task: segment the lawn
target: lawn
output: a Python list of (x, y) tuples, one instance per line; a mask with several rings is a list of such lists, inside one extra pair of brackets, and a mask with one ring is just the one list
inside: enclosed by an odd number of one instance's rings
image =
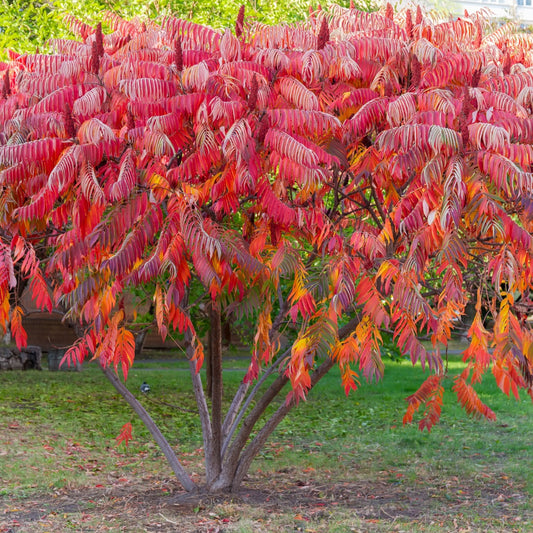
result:
[[(120, 531), (244, 532), (457, 531), (529, 532), (533, 530), (533, 405), (525, 395), (519, 403), (501, 394), (490, 378), (479, 389), (481, 398), (498, 414), (497, 422), (471, 419), (459, 408), (451, 391), (451, 376), (460, 371), (462, 364), (455, 355), (449, 366), (450, 375), (441, 423), (429, 433), (402, 424), (406, 396), (417, 390), (424, 373), (405, 361), (388, 361), (384, 380), (376, 384), (362, 383), (358, 391), (346, 398), (334, 371), (317, 386), (308, 399), (282, 423), (253, 466), (240, 494), (231, 497), (191, 498), (181, 491), (159, 450), (96, 366), (88, 365), (80, 372), (9, 372), (0, 374), (0, 532)], [(146, 380), (153, 390), (143, 400), (196, 479), (202, 476), (201, 440), (198, 416), (185, 410), (195, 408), (184, 361), (142, 361), (130, 371), (128, 386), (134, 392)], [(225, 389), (230, 394), (243, 374), (244, 359), (226, 358)], [(128, 448), (114, 441), (124, 423), (130, 421), (134, 425), (133, 440)]]

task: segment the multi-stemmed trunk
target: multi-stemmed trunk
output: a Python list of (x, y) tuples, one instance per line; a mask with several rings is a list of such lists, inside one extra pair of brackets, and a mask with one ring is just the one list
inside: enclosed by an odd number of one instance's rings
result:
[[(211, 342), (218, 344), (218, 348), (211, 345), (212, 367), (211, 409), (209, 407), (206, 392), (192, 356), (194, 352), (191, 333), (185, 333), (186, 350), (190, 361), (190, 373), (202, 429), (205, 463), (205, 488), (196, 485), (183, 467), (176, 454), (143, 406), (110, 369), (103, 369), (107, 377), (143, 421), (157, 443), (161, 448), (177, 478), (186, 491), (205, 490), (209, 492), (233, 492), (239, 489), (254, 458), (260, 451), (271, 434), (294, 406), (294, 402), (284, 402), (267, 418), (262, 427), (251, 436), (269, 406), (280, 394), (288, 382), (282, 368), (290, 354), (290, 350), (279, 356), (276, 362), (265, 371), (260, 379), (253, 385), (242, 381), (224, 417), (222, 410), (222, 387), (223, 383), (220, 329), (220, 313), (217, 307), (213, 306), (210, 313), (211, 329)], [(330, 370), (335, 362), (327, 357), (311, 374), (311, 389)], [(356, 318), (339, 330), (339, 335), (342, 339), (353, 330), (357, 323)], [(277, 375), (266, 389), (262, 390), (267, 379), (277, 373)]]

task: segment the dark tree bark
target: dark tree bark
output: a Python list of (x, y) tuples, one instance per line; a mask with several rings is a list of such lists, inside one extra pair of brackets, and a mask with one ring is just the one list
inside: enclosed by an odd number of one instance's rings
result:
[(148, 331), (147, 329), (144, 329), (135, 334), (135, 359), (140, 358), (141, 355), (143, 350)]
[(232, 339), (232, 333), (231, 322), (227, 317), (223, 317), (222, 322), (222, 345), (227, 347), (231, 345)]
[(211, 325), (210, 332), (211, 381), (211, 394), (212, 410), (211, 414), (213, 458), (212, 471), (207, 474), (207, 479), (208, 485), (220, 475), (221, 465), (222, 431), (222, 400), (223, 392), (222, 359), (221, 314), (217, 303), (212, 302), (210, 310), (210, 321)]

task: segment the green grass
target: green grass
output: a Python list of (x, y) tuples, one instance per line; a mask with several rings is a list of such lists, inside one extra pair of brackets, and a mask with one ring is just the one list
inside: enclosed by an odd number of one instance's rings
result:
[[(377, 384), (364, 384), (347, 399), (338, 389), (338, 377), (333, 373), (325, 377), (304, 405), (280, 426), (278, 434), (290, 436), (297, 450), (310, 446), (311, 440), (328, 447), (325, 454), (321, 452), (319, 461), (342, 454), (367, 468), (374, 468), (376, 455), (380, 457), (378, 463), (391, 464), (409, 473), (418, 461), (432, 462), (436, 468), (450, 473), (469, 471), (474, 473), (485, 467), (493, 469), (503, 468), (522, 477), (529, 491), (533, 495), (533, 458), (531, 450), (533, 439), (533, 405), (525, 393), (519, 403), (508, 398), (499, 391), (490, 376), (478, 389), (481, 399), (492, 407), (498, 417), (496, 422), (472, 419), (463, 412), (451, 390), (452, 380), (448, 379), (441, 421), (430, 433), (419, 431), (417, 425), (403, 426), (402, 419), (406, 404), (403, 399), (417, 389), (422, 379), (422, 373), (414, 370), (410, 364), (405, 362), (388, 362), (385, 378)], [(458, 373), (460, 365), (452, 362), (449, 373)]]
[[(533, 405), (525, 394), (519, 403), (501, 394), (490, 377), (477, 388), (482, 400), (498, 414), (497, 422), (471, 419), (461, 409), (451, 391), (452, 376), (463, 367), (456, 356), (450, 362), (441, 422), (429, 433), (402, 424), (406, 396), (416, 391), (425, 375), (407, 362), (387, 361), (385, 378), (377, 384), (364, 383), (347, 398), (341, 388), (338, 372), (333, 370), (281, 424), (253, 465), (246, 486), (263, 491), (273, 486), (283, 493), (298, 483), (308, 484), (328, 506), (312, 512), (285, 510), (275, 513), (259, 505), (248, 507), (228, 502), (200, 509), (191, 516), (218, 517), (228, 515), (227, 531), (424, 531), (453, 531), (453, 518), (442, 511), (448, 504), (460, 510), (461, 518), (474, 531), (530, 531), (533, 496)], [(177, 489), (169, 469), (150, 436), (95, 365), (87, 365), (82, 372), (0, 372), (0, 506), (20, 505), (45, 495), (119, 487), (129, 483), (132, 490), (141, 490), (135, 482)], [(143, 380), (149, 382), (153, 391), (143, 401), (171, 443), (183, 457), (185, 467), (197, 477), (202, 474), (201, 439), (198, 416), (154, 402), (159, 401), (189, 409), (195, 409), (186, 361), (143, 361), (131, 370), (127, 385), (136, 393)], [(386, 517), (372, 522), (351, 510), (357, 492), (391, 494), (399, 499), (421, 494), (422, 518), (415, 519), (396, 510), (393, 498), (381, 506)], [(239, 383), (246, 360), (228, 357), (225, 362), (225, 389), (228, 399)], [(115, 439), (124, 423), (133, 421), (133, 440), (128, 448), (117, 446)], [(85, 516), (100, 522), (88, 509), (84, 515), (67, 514), (74, 525)], [(67, 528), (67, 520), (55, 515), (59, 525), (45, 530), (60, 531)], [(134, 531), (118, 519), (116, 531)], [(343, 493), (352, 502), (343, 504)], [(26, 531), (42, 531), (33, 525)]]

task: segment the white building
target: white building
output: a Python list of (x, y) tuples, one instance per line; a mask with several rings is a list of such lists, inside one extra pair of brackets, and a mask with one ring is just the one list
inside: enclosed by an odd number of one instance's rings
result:
[(470, 14), (483, 8), (489, 8), (493, 13), (495, 18), (507, 20), (516, 20), (518, 23), (526, 25), (533, 25), (533, 0), (467, 0), (465, 1), (455, 2), (455, 12), (462, 14), (466, 9)]

